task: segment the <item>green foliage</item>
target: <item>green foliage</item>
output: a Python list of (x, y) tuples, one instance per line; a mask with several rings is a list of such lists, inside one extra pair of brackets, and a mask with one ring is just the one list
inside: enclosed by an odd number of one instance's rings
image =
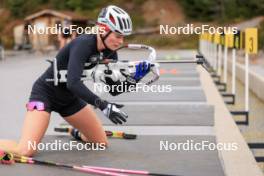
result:
[(180, 0), (181, 1), (176, 1), (179, 2), (181, 4), (185, 12), (185, 13), (189, 18), (194, 19), (201, 21), (208, 21), (212, 20), (216, 17), (219, 16), (220, 12), (219, 0)]
[(251, 17), (260, 15), (264, 15), (264, 0), (214, 0), (216, 1), (210, 0), (177, 0), (182, 6), (188, 18), (199, 21), (228, 21), (231, 19), (246, 19)]
[(43, 4), (47, 2), (47, 0), (8, 0), (7, 3), (7, 7), (11, 12), (13, 16), (18, 18), (22, 18), (29, 14), (38, 10), (40, 4)]
[(258, 30), (258, 37), (259, 41), (258, 45), (259, 49), (264, 51), (264, 21), (262, 22), (261, 22), (259, 27)]
[(99, 1), (97, 0), (67, 0), (63, 1), (59, 0), (8, 0), (7, 3), (7, 7), (11, 12), (13, 16), (18, 18), (22, 18), (29, 14), (36, 12), (42, 6), (40, 5), (44, 5), (48, 4), (51, 8), (58, 10), (69, 10), (83, 12), (81, 11), (92, 10), (99, 7), (97, 6), (100, 5), (106, 1), (104, 0)]
[(64, 0), (62, 4), (62, 1), (60, 0), (49, 0), (50, 3), (52, 8), (53, 8), (57, 10), (63, 10), (67, 9), (67, 2), (66, 4)]
[(25, 9), (23, 7), (23, 0), (8, 0), (8, 7), (11, 12), (13, 16), (18, 17), (22, 17), (22, 14), (25, 13)]
[(90, 10), (95, 8), (95, 6), (96, 8), (99, 2), (98, 0), (67, 0), (66, 2), (65, 0), (66, 7), (69, 9), (77, 11)]
[(133, 13), (132, 15), (131, 13), (131, 18), (133, 22), (133, 28), (135, 26), (140, 27), (144, 27), (145, 23), (145, 22), (144, 18), (140, 15), (137, 15)]

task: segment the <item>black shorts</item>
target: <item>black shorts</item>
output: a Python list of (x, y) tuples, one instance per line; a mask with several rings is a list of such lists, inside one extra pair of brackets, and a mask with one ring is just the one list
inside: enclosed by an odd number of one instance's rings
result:
[(71, 116), (79, 111), (87, 105), (87, 103), (81, 99), (72, 94), (72, 93), (64, 88), (52, 86), (54, 85), (47, 83), (46, 84), (43, 80), (39, 79), (34, 83), (30, 96), (29, 101), (38, 101), (43, 102), (45, 107), (44, 111), (50, 113), (53, 111), (58, 113), (63, 117)]

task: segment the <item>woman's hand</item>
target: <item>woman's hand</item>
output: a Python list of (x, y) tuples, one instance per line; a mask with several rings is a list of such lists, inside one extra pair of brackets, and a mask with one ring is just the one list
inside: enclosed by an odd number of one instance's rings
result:
[(119, 108), (122, 108), (124, 105), (112, 103), (108, 103), (107, 107), (103, 110), (104, 115), (110, 119), (113, 123), (118, 124), (124, 124), (122, 123), (126, 122), (126, 118), (128, 118), (128, 115), (120, 110)]
[(138, 81), (144, 77), (147, 73), (149, 73), (151, 65), (148, 61), (144, 61), (139, 63), (136, 65), (136, 72), (133, 78), (137, 81)]

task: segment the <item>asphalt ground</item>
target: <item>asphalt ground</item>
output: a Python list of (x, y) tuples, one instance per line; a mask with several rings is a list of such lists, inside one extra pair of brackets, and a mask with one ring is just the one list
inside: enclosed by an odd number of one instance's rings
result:
[[(218, 151), (202, 150), (204, 151), (192, 150), (188, 151), (180, 150), (174, 150), (164, 151), (160, 150), (160, 142), (165, 140), (177, 143), (192, 141), (197, 142), (207, 141), (211, 143), (216, 143), (215, 134), (213, 129), (214, 121), (214, 107), (208, 104), (204, 93), (199, 81), (200, 79), (199, 75), (194, 64), (160, 64), (163, 71), (160, 81), (156, 84), (170, 84), (173, 88), (171, 92), (164, 93), (150, 92), (126, 93), (116, 97), (111, 97), (104, 93), (98, 93), (103, 97), (110, 101), (123, 102), (126, 106), (124, 109), (129, 115), (128, 123), (124, 126), (116, 126), (112, 124), (98, 112), (99, 118), (103, 121), (105, 129), (118, 130), (139, 134), (138, 139), (129, 141), (123, 140), (109, 139), (110, 143), (110, 147), (104, 151), (66, 151), (60, 150), (52, 151), (48, 150), (40, 151), (35, 158), (73, 164), (84, 164), (132, 169), (145, 169), (160, 173), (201, 176), (224, 175)], [(47, 57), (22, 55), (14, 58), (6, 60), (0, 63), (0, 77), (1, 81), (0, 102), (1, 121), (0, 126), (1, 131), (0, 138), (17, 139), (19, 138), (23, 120), (26, 111), (25, 106), (34, 80), (47, 68), (48, 64), (43, 59)], [(84, 174), (63, 169), (59, 169), (50, 167), (20, 164), (9, 166), (0, 165), (1, 175), (36, 175), (84, 175)], [(56, 113), (52, 113), (50, 124), (45, 137), (42, 143), (48, 143), (52, 141), (61, 140), (64, 142), (71, 141), (71, 137), (59, 135), (52, 129), (65, 121)], [(88, 81), (87, 86), (91, 86)]]

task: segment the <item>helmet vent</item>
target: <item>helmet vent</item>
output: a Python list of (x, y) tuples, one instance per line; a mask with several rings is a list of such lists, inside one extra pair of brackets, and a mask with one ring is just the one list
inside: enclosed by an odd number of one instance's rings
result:
[(115, 8), (112, 9), (119, 14), (120, 14), (122, 13)]
[(127, 25), (126, 20), (123, 18), (122, 18), (124, 26), (126, 26), (123, 28), (127, 29), (128, 28)]
[(128, 28), (130, 28), (130, 23), (128, 18), (127, 20)]
[(111, 22), (115, 25), (116, 25), (116, 23), (114, 18), (111, 13), (110, 15), (109, 13), (109, 18)]
[(124, 36), (127, 36), (131, 34), (132, 32), (132, 22), (130, 17), (128, 13), (124, 10), (123, 9), (113, 5), (110, 5), (105, 8), (103, 8), (98, 17), (97, 22), (99, 24), (103, 24), (108, 27), (110, 31), (115, 32), (115, 31), (119, 33)]
[(117, 9), (123, 14), (126, 14), (126, 12), (120, 8)]
[(118, 17), (117, 17), (120, 27), (121, 30), (123, 30), (123, 27), (121, 19)]

